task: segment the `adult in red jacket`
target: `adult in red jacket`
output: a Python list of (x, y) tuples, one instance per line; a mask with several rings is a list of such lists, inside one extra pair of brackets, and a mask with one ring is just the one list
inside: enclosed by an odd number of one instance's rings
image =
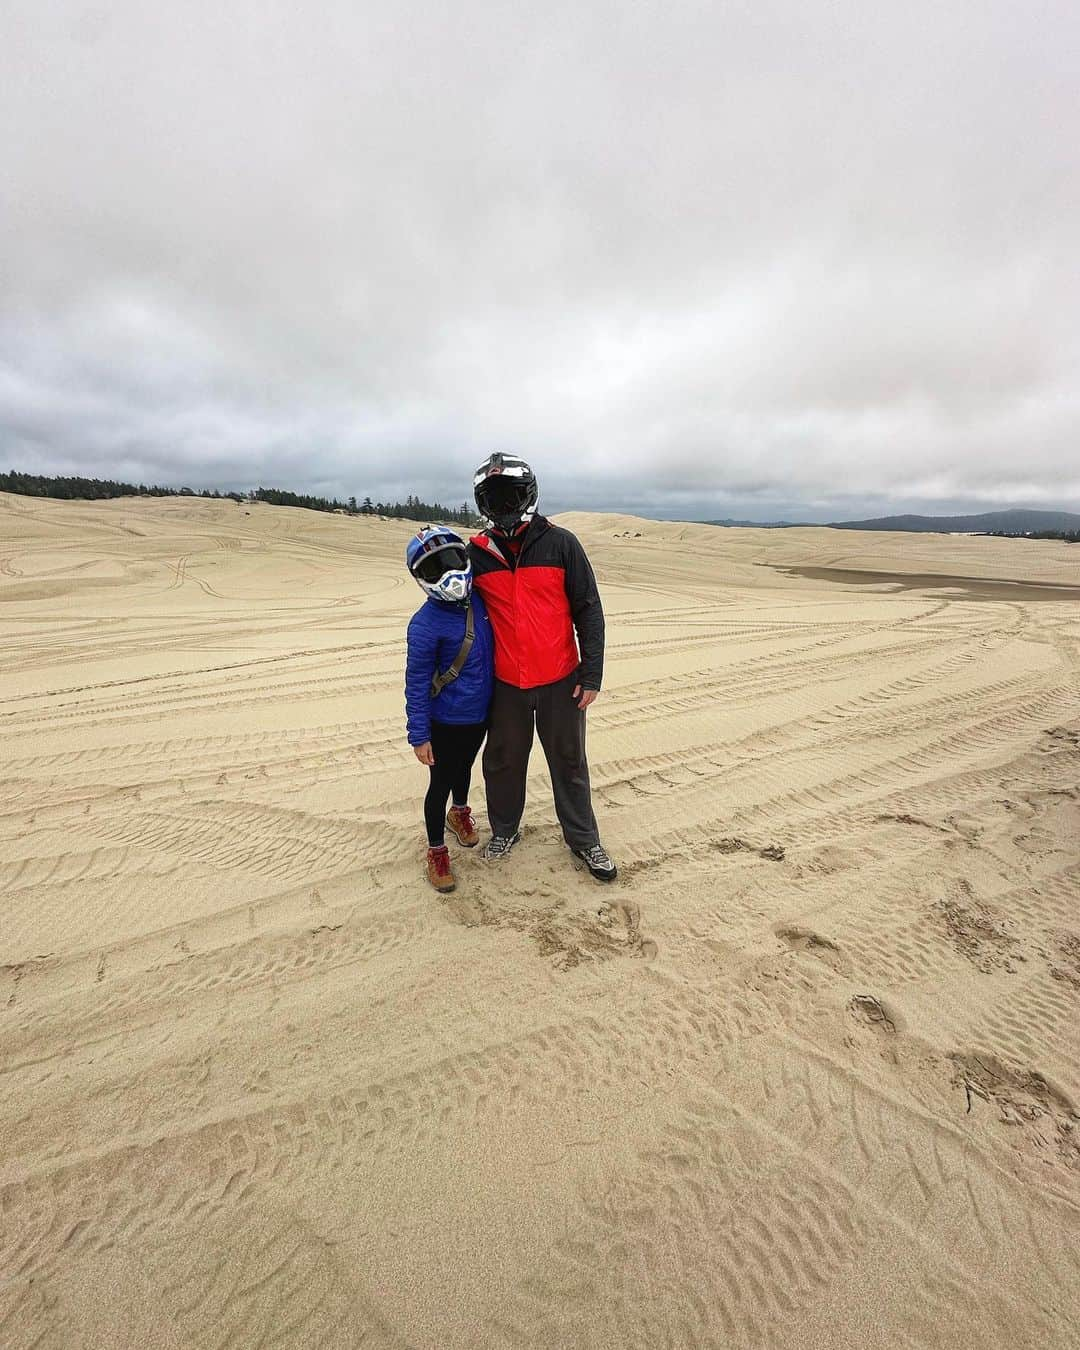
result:
[(601, 689), (604, 646), (604, 616), (593, 571), (577, 537), (536, 513), (538, 489), (532, 470), (521, 458), (495, 453), (478, 470), (473, 480), (476, 505), (490, 527), (469, 542), (474, 584), (486, 604), (495, 641), (495, 683), (483, 767), (492, 837), (481, 852), (487, 860), (502, 860), (518, 841), (526, 793), (526, 777), (535, 726), (549, 766), (556, 811), (567, 845), (599, 881), (615, 880), (617, 869), (601, 845), (592, 806), (585, 742), (585, 711)]

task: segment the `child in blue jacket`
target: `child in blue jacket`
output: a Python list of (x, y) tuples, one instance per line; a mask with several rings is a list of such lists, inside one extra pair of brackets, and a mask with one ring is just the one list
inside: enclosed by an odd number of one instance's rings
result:
[[(471, 565), (463, 539), (445, 526), (426, 526), (410, 542), (405, 553), (408, 569), (429, 598), (409, 622), (407, 633), (406, 702), (408, 740), (421, 764), (429, 766), (430, 782), (423, 806), (428, 839), (427, 872), (429, 883), (442, 893), (455, 888), (443, 827), (448, 826), (463, 846), (472, 848), (480, 841), (468, 802), (472, 766), (485, 737), (494, 679), (493, 635), (482, 598), (472, 592)], [(464, 647), (471, 610), (472, 644)], [(453, 804), (443, 819), (450, 796)]]

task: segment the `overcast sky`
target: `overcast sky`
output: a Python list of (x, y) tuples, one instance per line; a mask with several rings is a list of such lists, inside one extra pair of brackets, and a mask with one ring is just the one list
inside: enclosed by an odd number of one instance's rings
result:
[(741, 3), (517, 2), (186, 0), (178, 4), (0, 0), (0, 467), (224, 487), (259, 485), (382, 497), (415, 492), (463, 501), (476, 463), (497, 447), (533, 460), (546, 506), (650, 510), (658, 515), (828, 519), (886, 510), (1080, 505), (1080, 10), (1075, 1), (745, 0)]

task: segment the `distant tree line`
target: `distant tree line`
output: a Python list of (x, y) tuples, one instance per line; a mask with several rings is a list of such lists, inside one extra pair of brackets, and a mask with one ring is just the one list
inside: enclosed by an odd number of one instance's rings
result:
[(51, 477), (12, 472), (0, 472), (0, 490), (21, 495), (60, 499), (97, 500), (131, 496), (165, 497), (179, 495), (218, 499), (228, 498), (239, 502), (243, 498), (242, 494), (234, 492), (226, 493), (205, 489), (197, 492), (189, 487), (164, 487), (156, 485), (134, 484), (111, 480), (102, 480), (80, 477)]
[(988, 537), (1022, 538), (1042, 540), (1058, 540), (1073, 543), (1080, 543), (1080, 530), (1038, 530), (1024, 531), (993, 530), (984, 532)]
[(29, 496), (68, 500), (99, 500), (132, 496), (151, 497), (181, 496), (263, 502), (267, 504), (299, 507), (316, 511), (459, 523), (470, 527), (480, 522), (476, 514), (465, 502), (460, 507), (449, 507), (437, 502), (426, 502), (411, 494), (405, 502), (375, 502), (368, 496), (358, 505), (356, 496), (350, 496), (346, 501), (314, 495), (294, 493), (283, 489), (258, 487), (245, 493), (204, 489), (197, 491), (187, 486), (178, 488), (78, 477), (55, 477), (0, 471), (0, 491)]
[(373, 502), (369, 495), (358, 505), (356, 496), (350, 496), (345, 503), (336, 498), (328, 499), (324, 497), (293, 493), (283, 489), (269, 489), (260, 487), (249, 493), (249, 499), (275, 505), (295, 506), (313, 510), (428, 521), (453, 522), (471, 526), (479, 523), (478, 515), (465, 503), (455, 508), (436, 502), (426, 502), (411, 493), (404, 502)]
[(435, 502), (429, 503), (421, 501), (416, 495), (410, 495), (404, 503), (372, 503), (371, 497), (365, 497), (359, 509), (361, 514), (435, 522), (449, 522), (472, 526), (480, 525), (480, 517), (466, 502), (454, 508)]

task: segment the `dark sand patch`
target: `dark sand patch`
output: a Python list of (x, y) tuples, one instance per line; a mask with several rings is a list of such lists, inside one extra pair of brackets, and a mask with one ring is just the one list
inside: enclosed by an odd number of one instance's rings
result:
[(1080, 599), (1080, 585), (999, 578), (982, 578), (960, 575), (875, 571), (819, 566), (782, 566), (766, 564), (784, 575), (853, 586), (889, 586), (891, 594), (913, 590), (934, 590), (947, 589), (954, 594), (942, 598), (989, 601), (1043, 601), (1060, 602)]

